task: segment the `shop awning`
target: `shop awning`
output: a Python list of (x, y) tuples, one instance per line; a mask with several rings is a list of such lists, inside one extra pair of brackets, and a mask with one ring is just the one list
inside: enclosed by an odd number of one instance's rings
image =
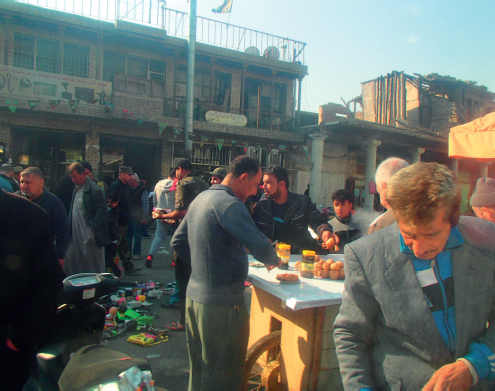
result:
[(468, 123), (454, 127), (450, 130), (449, 139), (449, 157), (454, 158), (467, 158), (486, 159), (490, 160), (495, 159), (495, 112)]

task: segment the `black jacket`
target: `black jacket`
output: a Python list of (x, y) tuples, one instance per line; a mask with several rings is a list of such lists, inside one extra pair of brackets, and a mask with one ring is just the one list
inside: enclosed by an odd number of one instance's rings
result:
[[(291, 253), (300, 253), (304, 250), (313, 250), (321, 252), (322, 248), (316, 240), (312, 238), (308, 230), (309, 225), (321, 239), (322, 232), (326, 230), (333, 232), (326, 219), (318, 210), (315, 204), (311, 202), (310, 198), (306, 196), (289, 192), (287, 201), (288, 205), (288, 209), (285, 218), (291, 240), (289, 244), (291, 245)], [(258, 202), (255, 207), (252, 216), (254, 221), (258, 227), (269, 239), (273, 240), (274, 230), (274, 223), (272, 213), (273, 200), (267, 198)]]
[[(104, 195), (100, 188), (88, 177), (84, 186), (82, 199), (84, 214), (84, 216), (89, 227), (94, 231), (96, 244), (100, 247), (106, 247), (109, 243), (109, 231), (108, 222), (107, 203)], [(68, 218), (70, 231), (72, 236), (72, 206)], [(75, 194), (77, 190), (75, 187), (71, 203), (73, 206)]]
[(137, 187), (131, 190), (131, 206), (130, 217), (135, 221), (140, 223), (143, 217), (143, 207), (141, 197), (143, 192), (147, 190), (143, 183), (139, 183)]
[(70, 177), (69, 174), (64, 174), (57, 182), (54, 189), (52, 193), (59, 198), (62, 202), (65, 208), (67, 216), (69, 215), (71, 205), (72, 197), (75, 186)]
[(108, 194), (112, 191), (116, 191), (119, 195), (120, 200), (119, 203), (120, 208), (119, 221), (119, 227), (127, 226), (130, 220), (131, 203), (131, 199), (130, 186), (125, 184), (118, 178), (115, 182), (114, 182), (108, 187), (107, 194)]
[(50, 219), (46, 211), (37, 205), (22, 197), (0, 190), (0, 314), (0, 343), (5, 344), (5, 339), (8, 335), (18, 350), (27, 352), (32, 351), (50, 329), (51, 321), (57, 307), (58, 296), (61, 290), (64, 273), (58, 260), (56, 251), (50, 235)]
[(347, 244), (352, 242), (362, 237), (362, 232), (360, 231), (358, 226), (352, 218), (351, 214), (348, 219), (341, 219), (338, 217), (333, 218), (329, 223), (331, 226), (335, 235), (339, 237), (339, 249), (338, 253), (344, 254), (344, 248)]

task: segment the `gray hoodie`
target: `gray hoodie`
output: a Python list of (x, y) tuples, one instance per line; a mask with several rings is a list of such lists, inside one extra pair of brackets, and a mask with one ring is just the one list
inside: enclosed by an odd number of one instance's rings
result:
[(267, 238), (255, 225), (242, 201), (236, 196), (230, 187), (223, 185), (214, 185), (210, 189), (199, 194), (191, 204), (184, 219), (178, 228), (171, 241), (171, 246), (183, 260), (191, 263), (192, 271), (187, 290), (187, 297), (196, 302), (212, 305), (223, 306), (230, 306), (241, 305), (244, 300), (243, 292), (248, 270), (248, 259), (246, 248), (257, 260), (266, 264), (274, 265), (278, 264), (278, 258), (273, 247)]
[(153, 204), (155, 208), (162, 209), (168, 209), (175, 210), (175, 206), (174, 191), (170, 191), (174, 180), (172, 179), (165, 179), (158, 182), (155, 187), (154, 191), (153, 200)]

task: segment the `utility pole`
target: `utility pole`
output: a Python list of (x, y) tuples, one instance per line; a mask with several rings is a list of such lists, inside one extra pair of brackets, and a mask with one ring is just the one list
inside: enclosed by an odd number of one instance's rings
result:
[(193, 132), (193, 111), (194, 89), (195, 61), (196, 30), (196, 10), (197, 0), (190, 0), (189, 23), (188, 52), (187, 75), (186, 109), (185, 132), (185, 152), (187, 157), (192, 157), (192, 140), (189, 139), (189, 135)]

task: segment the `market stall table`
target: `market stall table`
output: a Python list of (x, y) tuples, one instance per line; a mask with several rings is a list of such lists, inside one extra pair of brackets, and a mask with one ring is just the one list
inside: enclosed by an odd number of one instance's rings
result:
[[(279, 282), (276, 278), (276, 274), (291, 273), (299, 273), (294, 269), (295, 262), (301, 260), (301, 255), (290, 255), (289, 270), (274, 269), (268, 273), (265, 267), (249, 267), (248, 281), (253, 284), (253, 292), (251, 301), (249, 346), (251, 351), (260, 345), (260, 339), (267, 346), (273, 346), (277, 337), (280, 344), (277, 362), (272, 362), (263, 372), (261, 382), (265, 384), (275, 376), (280, 379), (282, 386), (289, 390), (336, 390), (343, 389), (333, 338), (333, 324), (342, 302), (343, 280), (334, 280), (317, 278), (309, 279), (300, 277), (300, 282), (292, 283)], [(343, 260), (343, 254), (334, 254), (321, 257), (324, 259)], [(276, 388), (276, 381), (272, 386), (266, 389)], [(249, 262), (256, 261), (250, 255)], [(264, 357), (266, 362), (269, 354), (265, 353)], [(272, 338), (272, 343), (266, 342)]]

